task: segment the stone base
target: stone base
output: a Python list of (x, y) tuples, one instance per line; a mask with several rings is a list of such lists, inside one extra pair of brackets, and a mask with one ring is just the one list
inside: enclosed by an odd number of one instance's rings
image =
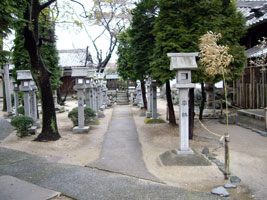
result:
[(31, 135), (35, 135), (37, 130), (37, 127), (36, 126), (32, 126), (29, 130), (29, 132)]
[(88, 133), (88, 132), (90, 128), (89, 126), (85, 126), (82, 128), (80, 128), (77, 126), (73, 128), (73, 133)]
[(193, 155), (194, 153), (194, 151), (193, 150), (189, 148), (190, 149), (184, 150), (179, 150), (181, 149), (176, 150), (178, 155)]
[(37, 122), (34, 122), (34, 126), (38, 127), (36, 128), (41, 128), (41, 125), (39, 121), (35, 121)]
[(146, 112), (146, 116), (147, 118), (151, 118), (152, 117), (152, 113), (150, 112)]

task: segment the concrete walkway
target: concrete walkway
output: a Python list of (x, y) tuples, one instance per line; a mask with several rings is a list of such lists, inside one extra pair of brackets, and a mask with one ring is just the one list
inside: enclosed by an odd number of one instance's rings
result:
[(142, 155), (141, 144), (139, 143), (138, 136), (135, 123), (132, 116), (132, 112), (129, 106), (118, 106), (114, 107), (112, 118), (109, 127), (107, 131), (105, 140), (100, 157), (100, 159), (93, 163), (88, 164), (89, 167), (93, 167), (99, 169), (110, 171), (126, 175), (159, 182), (159, 180), (151, 174), (148, 171), (143, 160)]
[[(139, 179), (114, 173), (110, 173), (102, 170), (94, 170), (84, 167), (64, 164), (52, 163), (40, 157), (17, 151), (4, 148), (0, 148), (0, 175), (9, 175), (53, 191), (57, 191), (65, 195), (78, 200), (105, 200), (132, 199), (145, 200), (149, 199), (158, 200), (206, 200), (214, 200), (225, 199), (213, 195), (197, 192), (188, 191), (184, 189), (169, 186)], [(7, 200), (2, 198), (0, 193), (0, 199)], [(22, 195), (22, 192), (18, 192), (18, 194)]]

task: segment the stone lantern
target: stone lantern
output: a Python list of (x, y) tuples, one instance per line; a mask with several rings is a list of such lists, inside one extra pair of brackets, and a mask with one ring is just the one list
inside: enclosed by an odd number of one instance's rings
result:
[(168, 57), (171, 57), (170, 68), (170, 70), (175, 70), (176, 72), (176, 82), (175, 87), (178, 88), (179, 92), (179, 129), (180, 143), (180, 147), (178, 151), (178, 154), (193, 154), (193, 151), (190, 149), (189, 144), (189, 118), (188, 103), (189, 99), (188, 95), (189, 91), (189, 88), (194, 88), (195, 86), (196, 85), (191, 82), (191, 70), (197, 68), (196, 58), (194, 57), (198, 56), (198, 53), (167, 53)]
[(77, 92), (78, 104), (78, 126), (74, 127), (73, 130), (74, 133), (79, 133), (88, 132), (88, 131), (90, 127), (88, 126), (84, 126), (84, 90), (86, 86), (85, 85), (85, 77), (86, 77), (88, 72), (88, 68), (84, 67), (73, 67), (72, 70), (72, 77), (75, 77), (75, 84), (74, 88)]
[(32, 89), (30, 83), (33, 79), (30, 70), (17, 70), (17, 80), (21, 81), (21, 87), (20, 92), (21, 90), (24, 94), (24, 108), (25, 116), (32, 117), (31, 115), (30, 100), (30, 93)]
[(86, 106), (92, 108), (94, 111), (93, 100), (93, 88), (94, 90), (93, 85), (93, 80), (95, 72), (95, 70), (93, 69), (89, 69), (87, 75), (86, 79), (85, 77), (86, 93), (86, 98), (85, 103), (86, 101)]
[(99, 86), (98, 84), (99, 88), (98, 90), (99, 100), (99, 109), (103, 110), (103, 106), (102, 108), (103, 102), (103, 87), (102, 89), (104, 77), (104, 73), (99, 73), (98, 76), (99, 82)]

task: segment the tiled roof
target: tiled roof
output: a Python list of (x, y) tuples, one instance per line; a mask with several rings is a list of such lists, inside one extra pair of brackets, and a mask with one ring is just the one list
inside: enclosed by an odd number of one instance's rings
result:
[[(86, 49), (71, 49), (69, 50), (59, 50), (59, 64), (60, 66), (65, 68), (72, 67), (84, 67), (86, 58)], [(91, 56), (89, 53), (88, 63), (87, 61), (87, 66), (91, 66), (93, 65)]]
[(261, 23), (267, 20), (267, 0), (260, 0), (262, 1), (256, 0), (238, 0), (237, 3), (238, 11), (240, 11), (243, 15), (246, 20), (247, 27), (248, 26), (253, 26)]
[(262, 55), (263, 54), (267, 54), (267, 45), (265, 48), (261, 49), (260, 47), (256, 46), (251, 48), (247, 50), (246, 49), (246, 54), (248, 58), (257, 57)]
[(107, 74), (106, 77), (106, 79), (120, 79), (120, 76), (117, 74)]

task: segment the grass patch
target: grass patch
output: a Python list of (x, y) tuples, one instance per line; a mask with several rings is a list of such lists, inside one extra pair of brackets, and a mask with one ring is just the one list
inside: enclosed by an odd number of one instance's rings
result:
[(156, 119), (147, 118), (143, 121), (147, 124), (154, 124), (161, 123), (165, 123), (165, 122), (162, 118)]

